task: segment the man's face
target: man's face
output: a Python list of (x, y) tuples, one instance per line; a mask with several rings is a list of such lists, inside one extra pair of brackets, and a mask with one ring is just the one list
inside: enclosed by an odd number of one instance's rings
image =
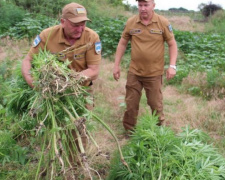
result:
[(147, 18), (151, 17), (152, 14), (155, 6), (155, 3), (152, 1), (147, 1), (149, 2), (143, 1), (139, 1), (138, 4), (139, 16), (140, 14), (141, 19), (149, 19)]
[(61, 23), (63, 27), (65, 36), (68, 38), (73, 39), (79, 39), (81, 36), (84, 29), (86, 25), (86, 22), (85, 21), (77, 23), (73, 23), (67, 19), (61, 19)]

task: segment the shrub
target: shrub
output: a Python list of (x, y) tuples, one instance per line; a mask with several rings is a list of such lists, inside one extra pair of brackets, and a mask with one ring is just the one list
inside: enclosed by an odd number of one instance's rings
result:
[(21, 21), (15, 24), (15, 26), (11, 27), (8, 31), (1, 36), (9, 36), (16, 39), (21, 39), (25, 38), (32, 39), (35, 35), (39, 34), (42, 30), (57, 23), (56, 21), (49, 17), (42, 15), (36, 15), (36, 17), (33, 17), (32, 14), (26, 14), (24, 19)]
[(47, 16), (52, 17), (54, 17), (58, 15), (64, 5), (68, 2), (71, 2), (69, 1), (63, 0), (65, 1), (59, 0), (40, 0), (36, 1), (26, 0), (5, 0), (13, 3), (17, 6), (22, 8), (31, 13), (35, 13), (36, 14), (40, 13)]
[[(113, 18), (100, 18), (97, 20), (93, 21), (93, 23), (89, 25), (92, 28), (98, 33), (101, 39), (103, 50), (103, 56), (107, 55), (111, 55), (115, 53), (118, 43), (121, 37), (121, 33), (122, 33), (126, 20), (122, 17), (120, 17), (115, 19)], [(128, 46), (128, 52), (130, 48)], [(98, 25), (101, 24), (101, 26)]]
[(15, 140), (13, 139), (13, 135), (11, 132), (7, 131), (0, 131), (0, 163), (4, 165), (5, 163), (10, 162), (12, 161), (17, 162), (24, 165), (27, 160), (26, 154), (27, 152), (27, 148), (24, 148), (17, 145)]
[(221, 98), (225, 96), (225, 83), (224, 78), (225, 80), (225, 75), (220, 73), (220, 72), (215, 69), (211, 69), (206, 72), (194, 72), (192, 71), (187, 77), (183, 79), (182, 84), (182, 89), (186, 92), (190, 93), (191, 95), (204, 97), (206, 99), (210, 99), (214, 97), (217, 98)]
[(149, 179), (153, 180), (160, 179), (212, 179), (225, 179), (225, 168), (224, 166), (225, 160), (212, 145), (208, 145), (209, 136), (203, 132), (197, 129), (190, 129), (189, 127), (183, 128), (183, 131), (177, 135), (169, 128), (156, 126), (156, 117), (148, 115), (144, 115), (140, 120), (139, 123), (128, 144), (123, 149), (125, 159), (130, 168), (131, 172), (124, 168), (118, 158), (115, 158), (111, 165), (110, 174), (108, 180), (133, 180), (142, 179), (146, 180)]
[(1, 0), (0, 5), (0, 15), (1, 19), (0, 28), (0, 34), (5, 32), (8, 31), (9, 28), (19, 22), (24, 18), (25, 12), (25, 11), (17, 6), (13, 5), (15, 4), (3, 2)]
[(202, 10), (201, 11), (204, 17), (207, 18), (214, 14), (216, 11), (221, 10), (222, 10), (222, 7), (220, 5), (212, 4), (211, 1), (208, 5), (204, 6)]

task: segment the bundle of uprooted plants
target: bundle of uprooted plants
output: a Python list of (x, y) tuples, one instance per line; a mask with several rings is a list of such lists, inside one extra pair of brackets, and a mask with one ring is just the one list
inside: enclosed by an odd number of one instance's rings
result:
[(91, 96), (88, 92), (88, 88), (81, 85), (89, 79), (76, 72), (68, 68), (69, 62), (61, 62), (57, 60), (56, 56), (42, 50), (38, 55), (34, 56), (32, 64), (31, 74), (34, 80), (34, 89), (29, 88), (27, 84), (22, 79), (10, 83), (20, 84), (14, 92), (10, 96), (10, 100), (8, 104), (9, 110), (13, 111), (20, 114), (21, 122), (27, 122), (20, 127), (27, 127), (23, 128), (22, 135), (32, 133), (42, 141), (39, 144), (39, 151), (36, 160), (38, 163), (35, 179), (40, 179), (44, 178), (49, 179), (54, 179), (57, 177), (70, 177), (70, 179), (77, 179), (86, 177), (93, 179), (92, 174), (98, 174), (98, 172), (90, 167), (86, 154), (85, 147), (87, 143), (92, 142), (97, 148), (96, 154), (104, 156), (87, 127), (90, 121), (95, 120), (103, 125), (111, 134), (114, 138), (121, 154), (121, 159), (123, 162), (123, 157), (116, 137), (110, 128), (99, 118), (86, 108), (86, 105), (92, 103), (90, 99)]

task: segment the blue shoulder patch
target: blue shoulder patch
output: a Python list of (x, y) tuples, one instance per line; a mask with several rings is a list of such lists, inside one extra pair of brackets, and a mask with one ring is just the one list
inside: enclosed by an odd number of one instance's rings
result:
[(102, 45), (101, 47), (101, 42), (96, 42), (95, 45), (95, 51), (98, 55), (99, 54), (101, 53)]
[(172, 32), (173, 30), (171, 23), (168, 27), (169, 31)]
[(33, 45), (33, 47), (36, 47), (41, 41), (41, 39), (39, 35), (38, 34), (34, 40)]

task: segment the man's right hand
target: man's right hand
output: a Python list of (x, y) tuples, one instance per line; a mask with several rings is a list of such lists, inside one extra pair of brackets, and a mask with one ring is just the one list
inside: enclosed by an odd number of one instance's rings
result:
[(22, 64), (21, 70), (23, 75), (23, 76), (27, 83), (31, 88), (34, 88), (33, 81), (32, 77), (30, 73), (31, 65), (32, 57), (28, 55), (23, 59)]
[(117, 82), (120, 77), (120, 70), (119, 66), (114, 66), (113, 75), (115, 80), (116, 80)]

